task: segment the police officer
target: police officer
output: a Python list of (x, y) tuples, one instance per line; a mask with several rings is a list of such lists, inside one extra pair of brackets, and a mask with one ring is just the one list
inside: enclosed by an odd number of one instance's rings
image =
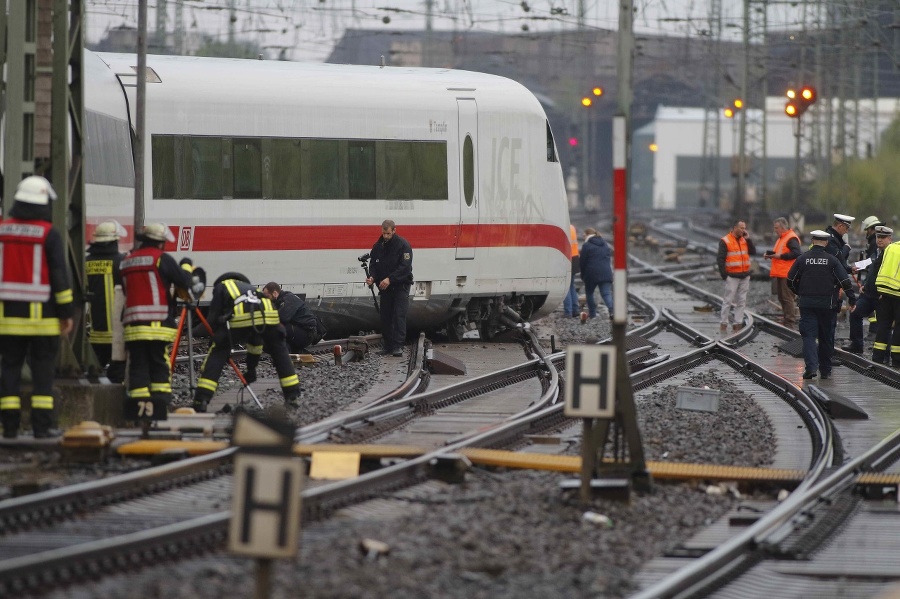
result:
[(90, 304), (91, 327), (89, 336), (92, 347), (102, 367), (107, 368), (107, 376), (111, 381), (121, 383), (124, 379), (125, 363), (121, 361), (112, 361), (113, 323), (121, 315), (113, 314), (115, 286), (122, 286), (120, 263), (126, 254), (119, 252), (118, 242), (124, 231), (123, 227), (116, 221), (105, 221), (96, 227), (87, 251), (85, 267)]
[(278, 311), (280, 321), (286, 330), (286, 340), (289, 350), (293, 353), (307, 353), (309, 345), (317, 343), (320, 338), (318, 334), (318, 322), (316, 317), (307, 305), (304, 300), (291, 292), (283, 291), (280, 285), (274, 282), (269, 282), (263, 289), (264, 296), (271, 300)]
[(269, 299), (258, 295), (255, 288), (243, 274), (231, 272), (221, 276), (215, 281), (207, 318), (213, 330), (209, 352), (202, 365), (202, 371), (194, 397), (194, 410), (205, 413), (208, 404), (216, 392), (220, 375), (231, 354), (232, 347), (237, 344), (246, 344), (247, 352), (245, 378), (248, 383), (256, 381), (256, 371), (263, 349), (271, 356), (278, 375), (286, 403), (293, 404), (299, 399), (300, 389), (298, 376), (289, 355), (285, 341), (285, 329), (280, 323), (278, 311)]
[(866, 258), (873, 258), (878, 252), (876, 232), (876, 227), (883, 225), (883, 224), (877, 216), (872, 215), (864, 219), (861, 224), (861, 230), (866, 234), (867, 246), (863, 256)]
[(826, 251), (831, 235), (828, 231), (816, 230), (811, 233), (813, 246), (795, 261), (788, 273), (788, 283), (792, 291), (798, 295), (800, 314), (799, 331), (802, 337), (805, 366), (804, 379), (814, 378), (818, 370), (824, 380), (830, 377), (832, 365), (831, 360), (834, 348), (832, 318), (835, 311), (840, 309), (839, 289), (843, 289), (847, 295), (851, 306), (856, 304), (856, 296), (850, 277), (840, 260)]
[(0, 420), (5, 438), (17, 438), (21, 420), (21, 373), (27, 355), (32, 373), (31, 420), (34, 438), (50, 438), (54, 403), (52, 392), (60, 335), (68, 335), (73, 329), (73, 296), (62, 237), (52, 226), (51, 201), (57, 197), (50, 183), (41, 176), (30, 176), (19, 182), (8, 217), (0, 222), (0, 367)]
[(384, 347), (382, 354), (401, 358), (406, 336), (406, 322), (409, 305), (409, 297), (410, 287), (413, 281), (412, 266), (413, 255), (410, 244), (395, 232), (395, 223), (391, 219), (382, 222), (382, 235), (372, 248), (370, 275), (365, 281), (368, 286), (377, 285), (379, 289), (381, 318)]
[(855, 217), (836, 213), (832, 215), (834, 219), (832, 225), (826, 228), (826, 231), (829, 235), (826, 251), (830, 254), (837, 257), (840, 261), (845, 270), (849, 272), (848, 258), (852, 247), (845, 241), (845, 237), (849, 232), (851, 224), (855, 219)]
[(876, 238), (877, 250), (875, 255), (871, 257), (872, 263), (865, 269), (871, 274), (867, 277), (861, 294), (849, 317), (850, 325), (850, 337), (849, 344), (842, 347), (844, 351), (859, 354), (863, 353), (863, 319), (868, 317), (877, 310), (879, 293), (876, 288), (876, 274), (879, 270), (882, 261), (884, 248), (892, 243), (893, 229), (882, 225), (877, 225), (873, 236)]
[(166, 359), (166, 349), (175, 339), (177, 332), (175, 299), (171, 291), (172, 286), (185, 293), (192, 288), (192, 266), (189, 259), (183, 259), (180, 266), (172, 256), (164, 252), (165, 242), (174, 242), (174, 235), (165, 223), (153, 223), (145, 226), (134, 236), (140, 244), (122, 260), (120, 266), (125, 294), (125, 306), (123, 312), (124, 338), (128, 356), (128, 386), (125, 417), (130, 420), (157, 420), (165, 418), (172, 391), (169, 365)]
[(876, 291), (881, 294), (879, 300), (876, 314), (878, 326), (872, 360), (877, 363), (885, 364), (888, 360), (888, 346), (890, 342), (890, 356), (891, 366), (900, 367), (900, 327), (894, 327), (894, 322), (900, 318), (900, 242), (895, 242), (886, 246), (883, 251), (882, 258), (875, 280)]

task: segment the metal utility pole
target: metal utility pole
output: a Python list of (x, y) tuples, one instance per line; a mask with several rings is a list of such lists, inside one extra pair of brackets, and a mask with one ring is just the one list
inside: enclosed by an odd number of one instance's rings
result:
[(706, 98), (704, 114), (703, 133), (702, 164), (698, 204), (704, 206), (711, 200), (708, 207), (718, 207), (721, 195), (720, 182), (721, 142), (721, 79), (722, 75), (721, 46), (722, 11), (721, 0), (710, 0), (710, 8), (708, 24), (707, 56), (711, 56), (712, 64), (706, 86)]
[[(588, 183), (589, 157), (588, 137), (589, 117), (586, 106), (579, 113), (580, 163), (578, 169), (578, 208), (583, 209), (586, 205), (586, 196)], [(578, 38), (585, 46), (585, 54), (588, 46), (585, 24), (585, 0), (579, 0), (577, 20)], [(589, 85), (590, 60), (581, 60), (581, 67), (580, 94), (584, 93), (585, 88)]]
[[(140, 231), (144, 224), (145, 137), (146, 127), (146, 65), (147, 43), (147, 0), (139, 0), (138, 10), (137, 57), (136, 124), (134, 153), (135, 161), (134, 225), (134, 231)], [(234, 8), (234, 0), (231, 0), (231, 7)]]
[(37, 0), (16, 0), (9, 2), (8, 11), (4, 5), (6, 43), (5, 48), (6, 56), (5, 115), (3, 213), (7, 214), (11, 207), (18, 182), (25, 177), (34, 173), (35, 63), (37, 32)]
[(177, 55), (184, 55), (185, 51), (184, 44), (184, 20), (183, 13), (184, 6), (183, 4), (184, 0), (176, 0), (174, 27), (174, 39), (175, 51)]
[(154, 49), (156, 53), (161, 54), (165, 53), (167, 32), (167, 0), (156, 0), (156, 19), (154, 41)]
[(591, 496), (591, 477), (594, 473), (627, 476), (632, 486), (637, 490), (646, 491), (651, 488), (651, 479), (646, 467), (626, 355), (627, 297), (627, 207), (630, 190), (631, 118), (634, 40), (633, 27), (633, 0), (619, 0), (619, 15), (617, 77), (617, 110), (613, 120), (614, 234), (615, 253), (614, 258), (614, 286), (613, 341), (616, 351), (614, 435), (623, 435), (625, 443), (620, 445), (617, 438), (613, 445), (621, 451), (610, 463), (601, 460), (610, 430), (610, 419), (585, 419), (582, 443), (582, 471), (581, 498), (585, 503)]
[(425, 29), (422, 43), (421, 62), (423, 67), (432, 67), (432, 60), (431, 51), (433, 40), (433, 20), (434, 0), (425, 0), (426, 13), (425, 16)]

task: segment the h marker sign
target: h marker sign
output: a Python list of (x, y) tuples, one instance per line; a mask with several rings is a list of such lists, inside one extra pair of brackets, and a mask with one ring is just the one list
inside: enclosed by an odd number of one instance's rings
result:
[(613, 418), (615, 410), (616, 347), (611, 345), (576, 345), (568, 347), (566, 356), (565, 415), (569, 417), (592, 418)]

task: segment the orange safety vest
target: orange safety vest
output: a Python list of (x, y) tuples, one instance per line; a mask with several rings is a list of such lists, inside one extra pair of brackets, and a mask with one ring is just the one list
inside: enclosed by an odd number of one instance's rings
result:
[[(770, 277), (787, 278), (787, 275), (795, 259), (782, 259), (773, 257), (771, 261)], [(788, 249), (788, 242), (793, 238), (799, 239), (795, 232), (789, 229), (777, 240), (773, 250), (776, 256), (787, 253)]]
[(725, 266), (726, 274), (738, 274), (748, 272), (750, 267), (750, 260), (747, 246), (745, 241), (743, 244), (730, 233), (720, 239), (726, 244), (727, 250), (725, 261)]
[(579, 257), (579, 245), (578, 245), (576, 228), (570, 224), (570, 232), (571, 250), (570, 254), (572, 258)]

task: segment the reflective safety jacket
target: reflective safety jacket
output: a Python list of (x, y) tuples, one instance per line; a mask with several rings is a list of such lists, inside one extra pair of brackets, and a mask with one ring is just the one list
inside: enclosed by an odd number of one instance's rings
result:
[(894, 242), (884, 249), (883, 256), (880, 267), (877, 272), (875, 283), (878, 292), (895, 296), (900, 296), (900, 242)]
[(163, 250), (155, 247), (144, 247), (131, 252), (121, 263), (121, 275), (123, 279), (126, 295), (125, 308), (123, 314), (123, 323), (127, 325), (138, 322), (159, 321), (165, 320), (169, 315), (169, 301), (168, 288), (165, 284), (158, 270), (158, 264), (160, 257), (164, 254)]
[(112, 344), (112, 331), (114, 296), (115, 285), (122, 285), (122, 280), (120, 270), (120, 264), (125, 254), (118, 252), (118, 241), (113, 241), (90, 244), (86, 258), (85, 269), (87, 283), (86, 288), (90, 294), (91, 321), (90, 342), (94, 344)]
[[(24, 283), (24, 285), (9, 285), (6, 290), (17, 297), (35, 297), (43, 299), (23, 300), (0, 298), (0, 335), (27, 336), (58, 336), (60, 332), (60, 319), (72, 318), (74, 311), (73, 296), (62, 238), (58, 232), (54, 230), (41, 209), (46, 207), (14, 202), (9, 218), (0, 222), (0, 230), (3, 234), (0, 252), (1, 280), (10, 283)], [(6, 260), (15, 261), (16, 254), (23, 259), (17, 265)], [(43, 289), (46, 283), (46, 290), (38, 294), (37, 289)]]
[(570, 242), (571, 246), (570, 251), (572, 270), (572, 275), (579, 273), (580, 271), (579, 247), (577, 237), (577, 232), (574, 226), (570, 224)]
[(737, 239), (730, 232), (720, 239), (717, 258), (717, 263), (720, 274), (723, 279), (727, 276), (739, 278), (749, 277), (750, 272), (750, 254), (755, 253), (755, 248), (750, 240), (745, 238)]
[(191, 273), (179, 266), (173, 257), (152, 245), (147, 245), (134, 250), (123, 259), (121, 265), (121, 272), (125, 296), (125, 308), (123, 312), (124, 338), (125, 342), (142, 341), (174, 341), (176, 334), (175, 306), (173, 297), (170, 292), (171, 285), (184, 290), (190, 289), (192, 277)]
[(52, 227), (51, 223), (44, 221), (27, 221), (11, 218), (0, 223), (0, 300), (35, 302), (46, 302), (50, 296), (49, 271), (44, 249), (47, 236)]
[[(795, 260), (800, 254), (800, 245), (799, 238), (794, 231), (790, 229), (783, 234), (777, 240), (773, 249), (774, 255), (771, 261), (770, 277), (776, 278), (786, 278), (789, 270)], [(797, 240), (794, 244), (790, 244), (792, 240)], [(795, 248), (789, 248), (789, 245), (793, 245)]]
[(280, 324), (279, 312), (270, 299), (258, 296), (254, 285), (233, 279), (226, 279), (214, 287), (208, 315), (209, 322), (214, 328), (227, 322), (231, 328), (244, 328), (253, 327), (261, 330), (265, 325), (276, 326)]

